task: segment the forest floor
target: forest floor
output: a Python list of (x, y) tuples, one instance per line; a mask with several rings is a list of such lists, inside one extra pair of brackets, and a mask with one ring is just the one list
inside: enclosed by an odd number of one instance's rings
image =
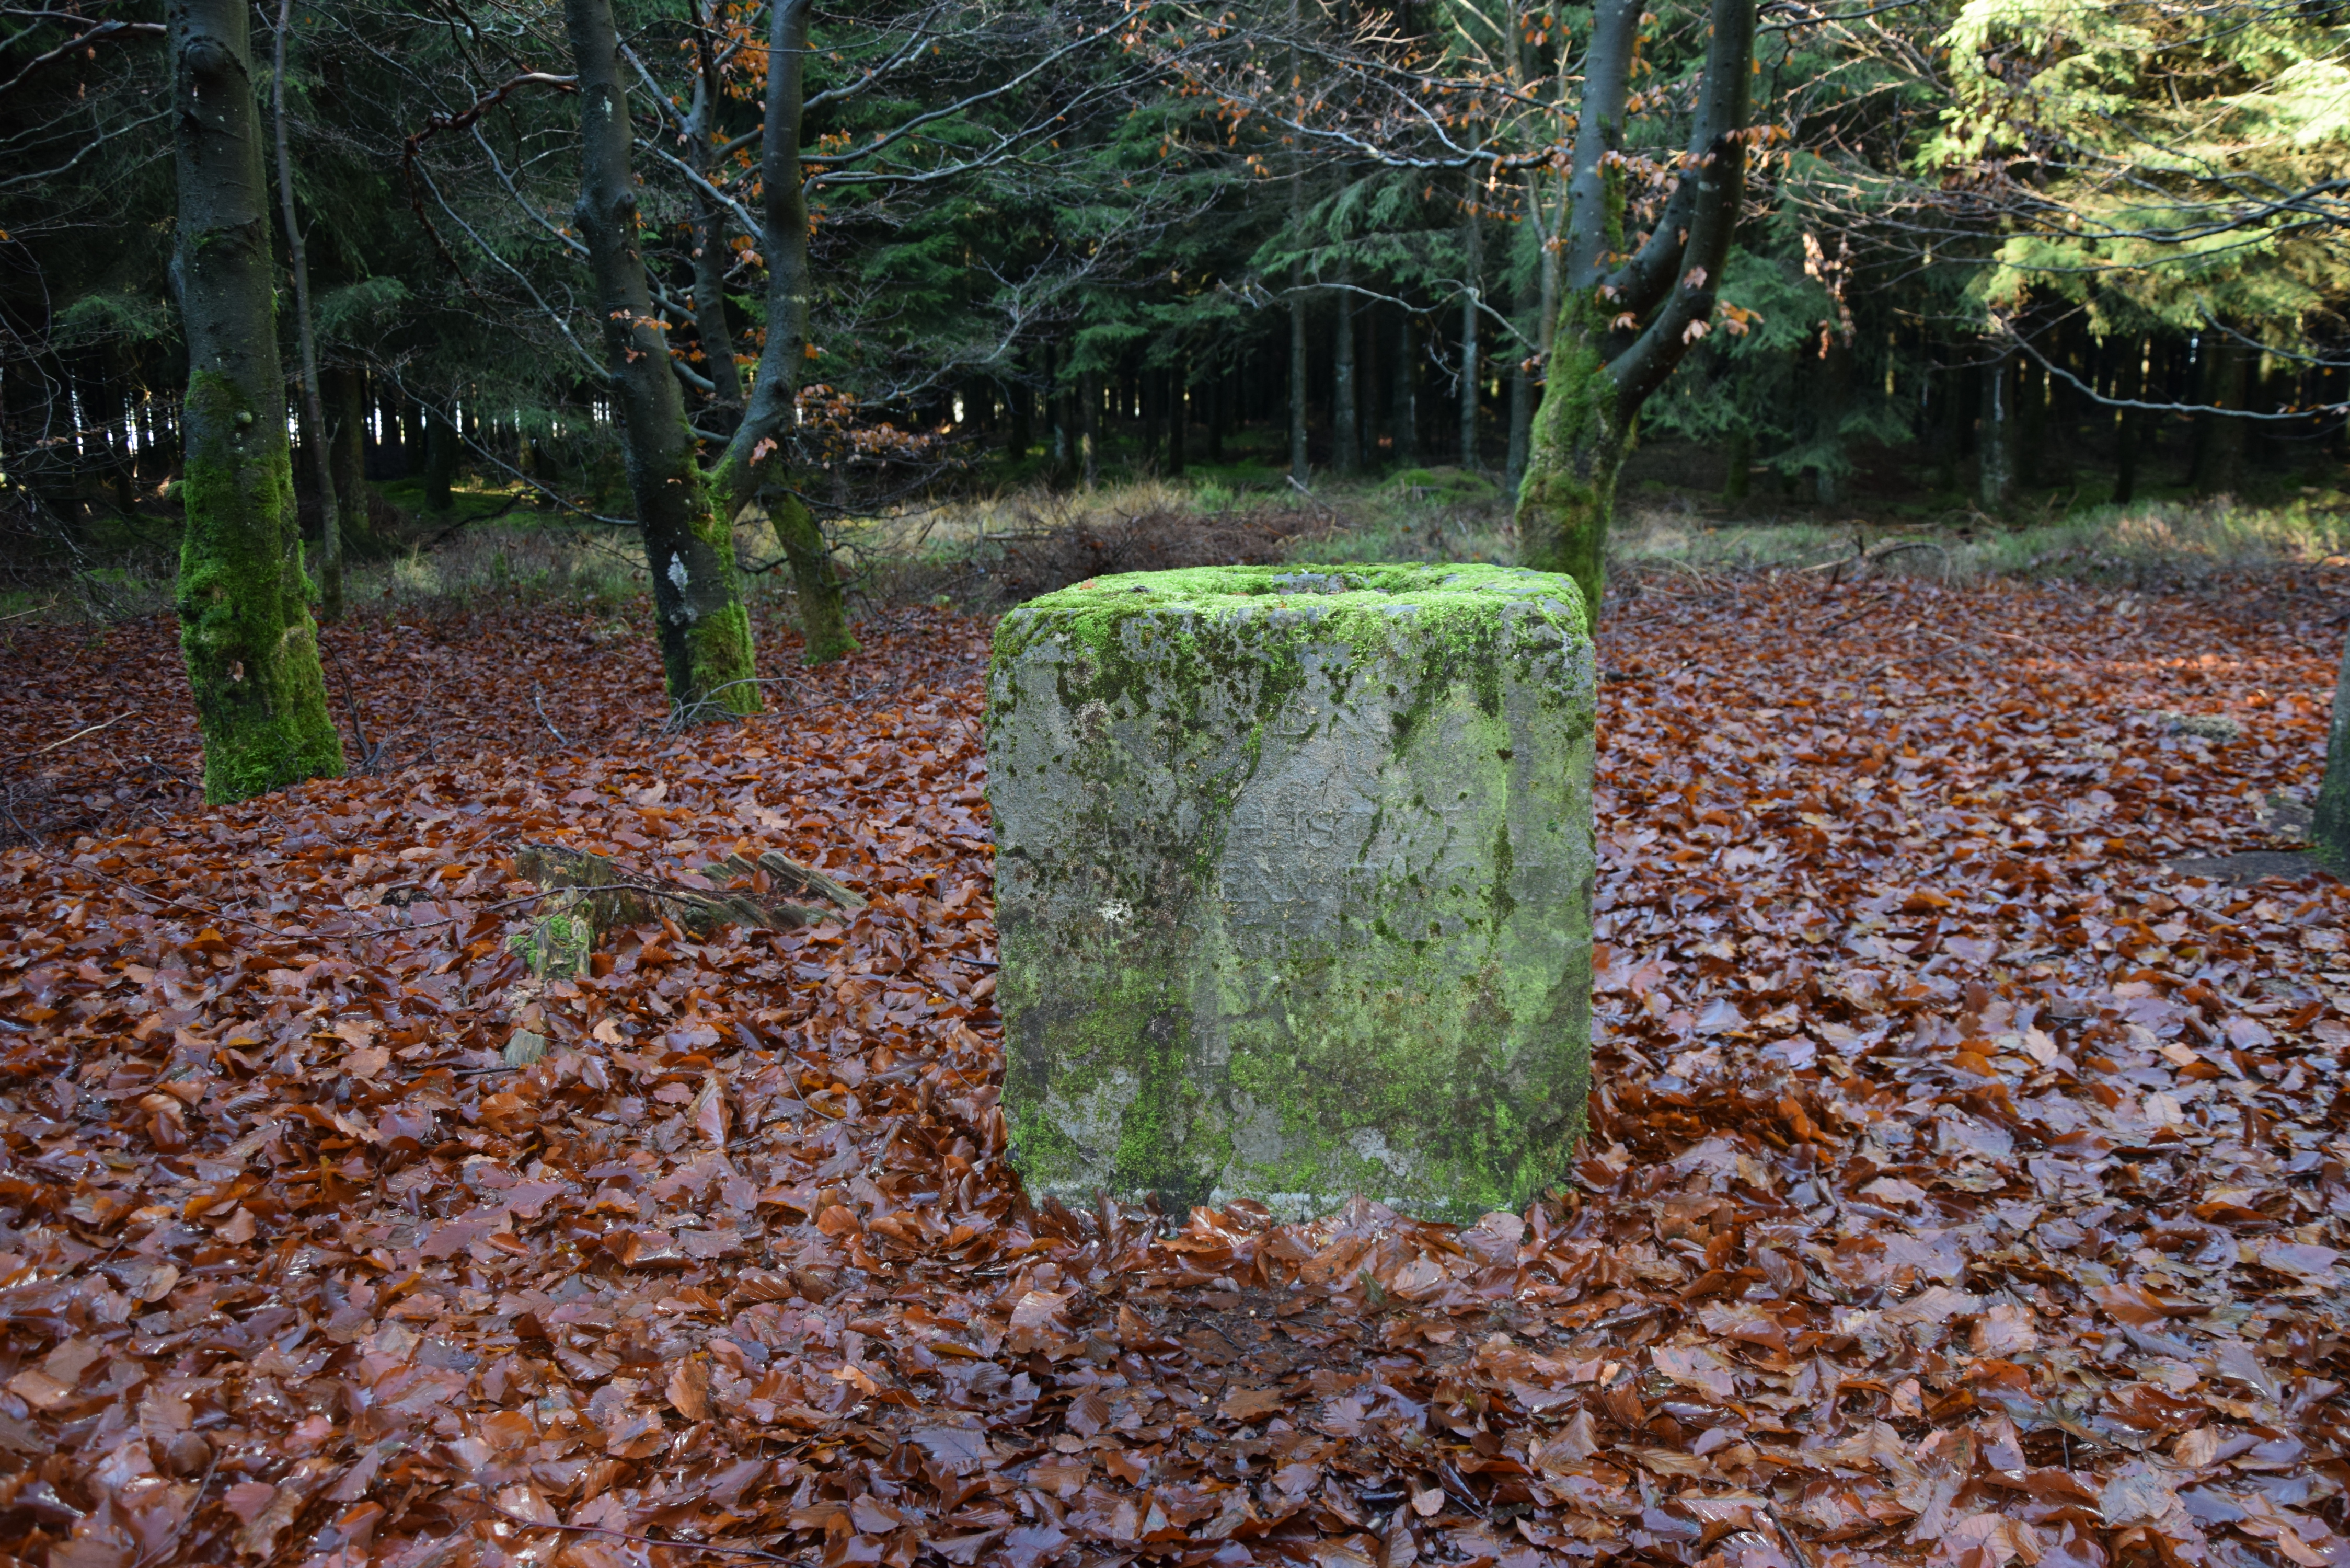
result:
[[(1621, 1558), (1722, 1568), (2094, 1568), (2184, 1563), (2350, 1568), (2345, 1051), (2350, 1044), (2345, 888), (2316, 873), (2238, 885), (2170, 864), (2268, 847), (2260, 808), (2317, 783), (2345, 596), (2288, 586), (2255, 618), (2216, 599), (1683, 573), (1649, 576), (1602, 632), (1594, 1139), (1569, 1188), (1461, 1230), (1360, 1204), (1315, 1224), (1270, 1224), (1260, 1211), (1029, 1210), (1003, 1161), (981, 726), (985, 624), (927, 609), (866, 625), (864, 652), (810, 673), (771, 635), (768, 715), (667, 733), (650, 645), (635, 616), (518, 600), (329, 628), (329, 685), (387, 753), (383, 771), (207, 808), (170, 623), (7, 628), (6, 805), (28, 829), (0, 854), (0, 1552), (38, 1568), (278, 1563), (317, 1568), (806, 1563), (1531, 1564)], [(676, 879), (735, 848), (780, 848), (870, 897), (840, 924), (701, 940), (650, 926), (608, 940), (590, 978), (533, 985), (507, 945), (534, 906), (508, 856), (525, 840), (563, 841)], [(533, 1065), (504, 1064), (516, 1030), (551, 1042)]]

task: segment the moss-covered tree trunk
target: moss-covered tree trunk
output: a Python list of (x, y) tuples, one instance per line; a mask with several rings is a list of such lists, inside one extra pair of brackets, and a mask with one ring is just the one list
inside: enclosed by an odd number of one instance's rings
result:
[(1523, 564), (1576, 578), (1595, 624), (1603, 600), (1605, 555), (1617, 479), (1641, 405), (1708, 329), (1743, 188), (1743, 140), (1754, 33), (1754, 0), (1713, 0), (1708, 62), (1689, 144), (1690, 164), (1638, 249), (1623, 258), (1621, 175), (1616, 167), (1641, 16), (1640, 0), (1601, 0), (1595, 14), (1571, 168), (1560, 307), (1544, 393), (1537, 414), (1516, 514)]
[(639, 217), (631, 161), (632, 132), (610, 0), (567, 0), (565, 17), (577, 72), (582, 110), (583, 178), (577, 216), (586, 244), (608, 357), (609, 384), (620, 411), (626, 470), (653, 585), (657, 630), (671, 702), (680, 710), (706, 703), (727, 711), (749, 714), (760, 707), (749, 618), (743, 602), (732, 527), (733, 508), (713, 507), (660, 322), (655, 313), (638, 238)]
[(186, 518), (177, 589), (182, 640), (203, 741), (207, 799), (236, 801), (304, 778), (341, 774), (342, 744), (328, 715), (302, 559), (286, 421), (286, 388), (276, 334), (274, 272), (262, 135), (250, 64), (248, 9), (240, 0), (173, 0), (170, 12), (179, 217), (173, 272), (191, 368), (183, 417)]

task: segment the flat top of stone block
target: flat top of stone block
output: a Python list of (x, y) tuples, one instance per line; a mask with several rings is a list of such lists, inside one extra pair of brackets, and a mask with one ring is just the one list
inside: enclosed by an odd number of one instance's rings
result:
[(1179, 611), (1214, 614), (1255, 614), (1275, 609), (1377, 609), (1407, 612), (1414, 608), (1454, 609), (1503, 601), (1531, 602), (1543, 609), (1584, 622), (1579, 590), (1571, 577), (1518, 567), (1477, 564), (1403, 563), (1327, 566), (1242, 566), (1199, 567), (1101, 576), (1030, 600), (1014, 612), (1104, 614)]

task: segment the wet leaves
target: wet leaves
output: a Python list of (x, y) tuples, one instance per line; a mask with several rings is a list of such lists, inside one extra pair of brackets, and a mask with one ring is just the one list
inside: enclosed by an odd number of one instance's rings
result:
[[(1787, 582), (1656, 588), (1607, 634), (1601, 774), (1595, 1137), (1570, 1189), (1461, 1230), (1357, 1205), (1313, 1225), (1279, 1225), (1245, 1202), (1174, 1220), (1129, 1206), (1028, 1210), (1003, 1163), (977, 689), (984, 626), (910, 615), (747, 726), (661, 734), (635, 644), (578, 644), (566, 689), (613, 694), (594, 749), (528, 751), (528, 687), (481, 684), (460, 756), (215, 812), (183, 806), (4, 861), (7, 958), (0, 961), (0, 1549), (72, 1568), (192, 1563), (674, 1564), (708, 1542), (803, 1563), (1532, 1563), (1625, 1557), (1726, 1568), (2343, 1563), (2342, 1213), (2340, 889), (2325, 880), (2230, 888), (2165, 870), (2163, 859), (2256, 843), (2252, 799), (2314, 783), (2335, 607), (2257, 626), (2180, 600), (2157, 627), (2068, 593), (1871, 588), (1866, 602)], [(513, 943), (537, 909), (507, 856), (515, 842), (559, 844), (682, 888), (772, 850), (856, 889), (866, 907), (782, 930), (638, 923), (605, 934), (585, 975), (533, 977)], [(387, 673), (363, 700), (421, 723), (424, 699)], [(2182, 731), (2165, 710), (2226, 713), (2232, 741)], [(169, 689), (168, 637), (154, 636), (144, 689)]]

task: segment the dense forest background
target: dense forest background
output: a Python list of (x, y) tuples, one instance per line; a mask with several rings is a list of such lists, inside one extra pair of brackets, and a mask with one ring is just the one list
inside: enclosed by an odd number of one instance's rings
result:
[[(783, 438), (790, 493), (837, 546), (859, 521), (950, 496), (1180, 476), (1216, 503), (1444, 466), (1517, 484), (1559, 317), (1569, 150), (1595, 19), (1589, 8), (1519, 3), (1055, 5), (804, 7), (805, 326)], [(2322, 504), (2340, 479), (2350, 352), (2343, 341), (2349, 10), (2324, 0), (2192, 5), (2132, 0), (1770, 0), (1755, 15), (1743, 199), (1711, 317), (1642, 414), (1633, 480), (1718, 494), (1733, 513), (2014, 519), (2168, 495)], [(538, 513), (596, 532), (634, 521), (610, 357), (580, 219), (582, 88), (561, 6), (334, 0), (253, 12), (250, 80), (264, 127), (296, 489), (314, 542), (328, 486), (355, 558), (411, 550), (485, 513)], [(70, 3), (0, 19), (0, 515), (21, 587), (175, 546), (188, 353), (175, 296), (172, 80), (162, 5)], [(632, 234), (697, 445), (714, 462), (743, 417), (748, 379), (777, 326), (764, 148), (772, 16), (761, 2), (622, 3), (616, 11), (637, 186)], [(1666, 0), (1641, 16), (1613, 189), (1631, 245), (1668, 210), (1711, 27), (1705, 9)], [(754, 527), (743, 563), (756, 572), (782, 557)]]

